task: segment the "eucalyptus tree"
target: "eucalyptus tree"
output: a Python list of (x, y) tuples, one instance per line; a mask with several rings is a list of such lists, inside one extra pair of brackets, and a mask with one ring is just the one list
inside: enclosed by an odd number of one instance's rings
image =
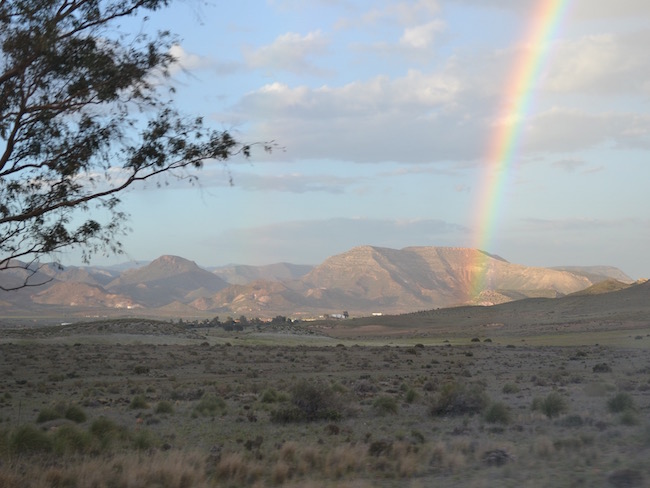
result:
[(236, 154), (249, 155), (250, 145), (240, 143), (229, 132), (208, 129), (200, 117), (183, 115), (174, 105), (174, 89), (166, 81), (175, 65), (172, 47), (177, 40), (170, 32), (127, 32), (123, 25), (169, 5), (169, 0), (0, 0), (0, 273), (17, 267), (25, 270), (21, 282), (3, 289), (37, 285), (33, 278), (39, 261), (65, 249), (79, 248), (86, 263), (95, 254), (119, 253), (122, 248), (119, 239), (126, 233), (125, 214), (120, 207), (120, 194), (135, 183), (161, 176), (196, 178), (194, 171), (208, 161), (226, 161)]

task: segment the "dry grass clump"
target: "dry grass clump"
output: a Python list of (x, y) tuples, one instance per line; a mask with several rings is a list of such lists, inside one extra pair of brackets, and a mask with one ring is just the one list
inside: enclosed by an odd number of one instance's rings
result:
[(204, 459), (199, 454), (175, 451), (166, 453), (158, 452), (139, 455), (121, 454), (109, 457), (91, 458), (70, 458), (64, 463), (58, 463), (54, 466), (50, 463), (34, 464), (28, 473), (17, 466), (9, 467), (3, 466), (0, 472), (0, 485), (4, 488), (23, 488), (27, 486), (31, 488), (76, 487), (111, 488), (116, 487), (131, 488), (140, 487), (175, 488), (206, 488), (214, 485), (206, 473)]

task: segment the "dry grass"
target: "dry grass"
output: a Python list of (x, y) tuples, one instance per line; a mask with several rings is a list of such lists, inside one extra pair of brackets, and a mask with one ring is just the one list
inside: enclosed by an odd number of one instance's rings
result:
[[(650, 480), (650, 469), (645, 461), (650, 453), (650, 364), (645, 350), (608, 348), (601, 346), (559, 347), (503, 346), (494, 341), (456, 346), (258, 346), (128, 345), (0, 344), (0, 487), (138, 487), (181, 488), (185, 486), (270, 487), (464, 486), (607, 486), (610, 479)], [(65, 418), (61, 405), (73, 405), (86, 416), (76, 415), (77, 423)], [(607, 362), (610, 372), (594, 372), (593, 366)], [(275, 412), (287, 412), (287, 421), (273, 421)], [(135, 398), (144, 400), (143, 408), (131, 408)], [(147, 373), (135, 373), (137, 365), (146, 365)], [(530, 408), (538, 398), (539, 410)]]

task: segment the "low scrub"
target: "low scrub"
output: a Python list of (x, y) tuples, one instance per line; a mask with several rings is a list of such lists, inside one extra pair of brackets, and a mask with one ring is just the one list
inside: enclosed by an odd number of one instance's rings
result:
[(485, 421), (489, 423), (508, 424), (511, 419), (511, 415), (509, 407), (505, 403), (501, 402), (495, 402), (490, 404), (487, 408), (484, 413), (484, 417)]
[(537, 398), (533, 399), (532, 409), (535, 410), (540, 411), (550, 418), (556, 417), (568, 410), (568, 406), (566, 401), (560, 393), (553, 391), (544, 398), (543, 399)]
[(627, 411), (635, 411), (635, 406), (634, 401), (630, 394), (623, 392), (619, 393), (609, 400), (608, 399), (607, 405), (610, 412), (615, 413), (619, 413)]
[(438, 395), (433, 402), (431, 408), (430, 413), (435, 416), (453, 416), (469, 414), (479, 414), (486, 408), (489, 403), (489, 398), (481, 385), (456, 382), (453, 382), (443, 385)]
[(389, 396), (380, 396), (373, 401), (373, 410), (379, 415), (393, 414), (393, 415), (397, 414), (398, 410), (398, 404), (397, 400), (393, 397)]
[(226, 408), (226, 404), (223, 399), (213, 395), (204, 395), (195, 407), (194, 410), (193, 415), (196, 416), (200, 415), (205, 417), (210, 416), (214, 417), (215, 416), (225, 413)]
[(340, 396), (330, 387), (322, 384), (305, 381), (301, 381), (293, 386), (291, 393), (290, 405), (271, 412), (271, 420), (278, 423), (305, 422), (323, 420), (339, 420), (342, 416), (342, 404)]

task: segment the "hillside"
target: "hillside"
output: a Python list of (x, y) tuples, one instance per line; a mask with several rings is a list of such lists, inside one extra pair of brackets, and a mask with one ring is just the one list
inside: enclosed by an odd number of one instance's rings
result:
[[(187, 296), (198, 289), (204, 289), (203, 295), (208, 295), (216, 292), (228, 286), (226, 282), (217, 276), (201, 268), (192, 261), (176, 256), (163, 256), (143, 267), (127, 270), (105, 287), (109, 291), (130, 296), (138, 303), (147, 307), (161, 307), (175, 301), (185, 302)], [(196, 299), (195, 295), (190, 299)]]
[(309, 272), (314, 267), (310, 265), (299, 265), (288, 263), (275, 263), (275, 264), (259, 266), (243, 265), (232, 265), (220, 267), (212, 269), (212, 272), (230, 284), (239, 285), (244, 285), (252, 282), (261, 280), (268, 281), (277, 281), (282, 282), (300, 278)]
[[(503, 259), (477, 250), (464, 248), (412, 247), (400, 250), (369, 246), (361, 246), (327, 259), (300, 279), (284, 283), (282, 288), (263, 282), (238, 287), (229, 300), (225, 295), (233, 290), (225, 290), (213, 299), (222, 307), (229, 303), (235, 313), (267, 314), (309, 312), (313, 314), (348, 312), (359, 315), (375, 313), (401, 313), (409, 311), (453, 306), (470, 303), (492, 304), (532, 296), (559, 296), (592, 286), (590, 279), (569, 272), (512, 264)], [(473, 289), (482, 275), (492, 293), (476, 294)]]
[(539, 298), (530, 298), (488, 307), (465, 306), (423, 311), (399, 315), (388, 315), (377, 317), (364, 317), (334, 322), (328, 329), (329, 334), (335, 336), (354, 336), (369, 333), (376, 335), (388, 335), (405, 333), (423, 335), (435, 335), (446, 334), (473, 337), (491, 337), (520, 335), (525, 336), (529, 333), (554, 335), (573, 332), (606, 331), (621, 329), (647, 329), (650, 312), (650, 281), (643, 281), (612, 292), (576, 294), (555, 299)]
[[(163, 256), (143, 266), (128, 268), (122, 271), (112, 268), (43, 266), (37, 277), (48, 283), (40, 287), (24, 289), (14, 293), (4, 293), (0, 298), (0, 309), (4, 316), (55, 315), (93, 312), (114, 314), (137, 309), (133, 314), (166, 317), (207, 317), (225, 315), (269, 318), (279, 315), (305, 318), (348, 311), (351, 315), (394, 314), (464, 305), (494, 305), (532, 297), (557, 298), (587, 289), (601, 282), (604, 288), (612, 276), (627, 277), (616, 268), (602, 267), (550, 269), (513, 264), (501, 257), (474, 249), (443, 247), (409, 247), (400, 250), (373, 246), (360, 246), (327, 259), (315, 267), (282, 263), (266, 266), (229, 266), (209, 271), (198, 266), (195, 262), (176, 256)], [(0, 274), (6, 283), (20, 283), (22, 271)], [(222, 277), (243, 283), (229, 285)]]

